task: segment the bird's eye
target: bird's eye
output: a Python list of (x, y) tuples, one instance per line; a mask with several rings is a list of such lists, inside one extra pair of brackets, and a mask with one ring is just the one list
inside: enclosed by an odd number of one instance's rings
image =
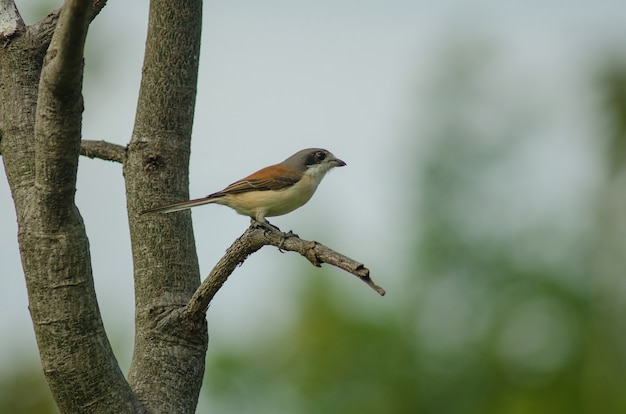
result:
[(318, 161), (322, 161), (326, 158), (326, 154), (324, 152), (320, 151), (316, 153), (315, 156)]

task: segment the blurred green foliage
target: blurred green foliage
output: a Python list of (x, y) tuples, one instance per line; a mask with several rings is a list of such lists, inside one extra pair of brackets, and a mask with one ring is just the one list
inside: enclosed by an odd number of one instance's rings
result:
[[(539, 141), (534, 153), (523, 148), (542, 128), (544, 112), (504, 106), (496, 98), (483, 95), (491, 81), (487, 69), (496, 57), (490, 55), (465, 59), (460, 53), (458, 61), (450, 62), (431, 86), (432, 112), (422, 116), (440, 121), (430, 126), (428, 143), (422, 149), (415, 182), (419, 229), (406, 230), (414, 235), (412, 254), (403, 265), (409, 269), (402, 292), (391, 292), (384, 300), (396, 302), (384, 314), (373, 318), (371, 313), (347, 312), (340, 299), (327, 293), (334, 289), (313, 281), (301, 292), (299, 318), (287, 331), (265, 343), (256, 343), (242, 349), (210, 351), (205, 391), (222, 413), (284, 412), (293, 413), (336, 413), (529, 414), (626, 413), (626, 357), (622, 305), (617, 311), (609, 304), (623, 302), (623, 267), (617, 267), (617, 274), (606, 289), (605, 260), (596, 247), (605, 243), (623, 257), (626, 236), (600, 242), (606, 235), (597, 219), (603, 205), (613, 203), (600, 188), (588, 195), (599, 198), (585, 207), (566, 205), (537, 215), (523, 185), (525, 174), (536, 182), (551, 170), (537, 171), (533, 156), (543, 150)], [(610, 76), (597, 90), (610, 100), (598, 112), (606, 115), (610, 124), (621, 125), (624, 111), (615, 106), (615, 89), (626, 87), (625, 77)], [(476, 119), (478, 108), (493, 114), (497, 128)], [(618, 222), (620, 217), (610, 216), (607, 225)], [(597, 139), (592, 145), (604, 146), (606, 142)], [(626, 216), (622, 203), (617, 215)], [(609, 141), (620, 139), (617, 134), (610, 134)], [(612, 69), (625, 74), (623, 67)]]
[(318, 274), (306, 288), (295, 326), (267, 343), (257, 344), (244, 352), (223, 351), (211, 354), (206, 386), (215, 402), (221, 407), (220, 412), (288, 412), (292, 413), (375, 412), (411, 413), (418, 403), (418, 396), (414, 391), (417, 385), (417, 365), (413, 332), (405, 330), (402, 322), (390, 314), (383, 318), (362, 318), (346, 315), (329, 298), (328, 291), (332, 288), (321, 282)]
[(55, 404), (52, 399), (50, 391), (45, 380), (40, 366), (33, 365), (32, 363), (24, 363), (20, 364), (15, 364), (13, 369), (7, 372), (0, 372), (0, 413), (23, 414), (52, 414), (58, 412)]

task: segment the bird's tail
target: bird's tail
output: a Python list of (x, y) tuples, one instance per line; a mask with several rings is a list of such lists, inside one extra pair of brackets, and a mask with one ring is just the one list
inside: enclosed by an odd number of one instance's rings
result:
[(188, 209), (192, 207), (215, 202), (218, 197), (207, 196), (201, 198), (185, 201), (180, 202), (158, 207), (147, 209), (140, 212), (141, 215), (145, 214), (154, 213), (164, 213), (162, 214), (183, 210)]

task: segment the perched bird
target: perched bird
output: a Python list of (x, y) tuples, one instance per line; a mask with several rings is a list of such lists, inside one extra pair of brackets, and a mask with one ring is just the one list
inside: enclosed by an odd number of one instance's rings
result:
[(345, 162), (337, 158), (327, 150), (319, 148), (310, 148), (299, 151), (281, 163), (266, 167), (230, 185), (224, 189), (205, 197), (144, 210), (139, 214), (154, 213), (168, 213), (206, 204), (214, 203), (227, 206), (235, 210), (239, 214), (248, 216), (260, 223), (267, 223), (264, 217), (272, 217), (286, 214), (300, 207), (309, 201), (326, 173), (332, 168), (346, 166)]

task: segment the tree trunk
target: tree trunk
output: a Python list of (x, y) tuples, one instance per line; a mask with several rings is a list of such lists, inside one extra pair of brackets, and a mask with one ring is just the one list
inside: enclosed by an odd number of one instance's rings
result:
[[(205, 318), (189, 324), (176, 311), (185, 306), (201, 282), (190, 213), (139, 216), (138, 212), (146, 208), (188, 198), (188, 168), (200, 48), (202, 2), (197, 0), (180, 3), (163, 0), (151, 1), (142, 79), (133, 134), (128, 148), (124, 171), (133, 257), (136, 305), (136, 324), (135, 345), (128, 381), (149, 410), (175, 413), (194, 412), (203, 377), (208, 338)], [(173, 394), (184, 398), (172, 398)]]
[(105, 4), (101, 1), (89, 2), (67, 1), (62, 10), (53, 12), (36, 25), (25, 27), (11, 0), (0, 1), (0, 149), (16, 210), (20, 251), (28, 292), (29, 304), (44, 373), (60, 411), (64, 413), (129, 413), (133, 412), (194, 413), (204, 371), (204, 359), (208, 341), (205, 320), (184, 321), (172, 311), (184, 306), (199, 284), (199, 274), (190, 217), (178, 215), (162, 219), (136, 217), (140, 206), (186, 195), (190, 139), (195, 100), (201, 25), (201, 1), (174, 3), (163, 1), (152, 1), (145, 63), (136, 124), (124, 167), (128, 196), (129, 217), (135, 262), (136, 326), (135, 350), (128, 383), (121, 371), (105, 334), (94, 289), (88, 241), (82, 219), (74, 203), (76, 173), (81, 142), (83, 46), (89, 22)]

